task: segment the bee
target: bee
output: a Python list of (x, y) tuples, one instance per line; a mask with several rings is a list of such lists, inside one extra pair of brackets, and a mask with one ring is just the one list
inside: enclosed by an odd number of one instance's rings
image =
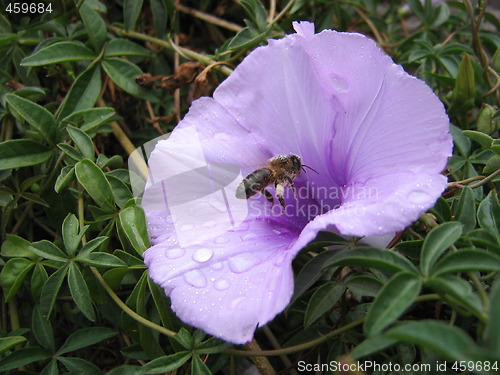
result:
[(271, 193), (266, 189), (269, 185), (274, 184), (275, 190), (275, 194), (284, 212), (285, 208), (285, 202), (283, 198), (285, 186), (288, 184), (292, 190), (297, 200), (297, 193), (293, 181), (302, 171), (306, 172), (304, 168), (308, 168), (317, 173), (317, 171), (306, 165), (302, 164), (301, 158), (297, 155), (291, 154), (289, 155), (279, 155), (269, 159), (265, 165), (249, 174), (239, 185), (236, 191), (236, 198), (243, 199), (248, 199), (258, 193), (262, 193), (271, 204), (274, 204), (274, 199)]

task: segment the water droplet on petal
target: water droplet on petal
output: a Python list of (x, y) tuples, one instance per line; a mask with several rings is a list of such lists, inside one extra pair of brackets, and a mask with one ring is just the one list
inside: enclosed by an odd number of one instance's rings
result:
[(211, 263), (211, 267), (216, 270), (220, 270), (224, 268), (223, 262), (217, 262), (212, 264)]
[(330, 81), (332, 88), (338, 92), (345, 92), (349, 90), (349, 84), (346, 80), (346, 79), (338, 75), (334, 74), (330, 77)]
[(171, 248), (166, 250), (165, 252), (165, 256), (170, 259), (176, 259), (181, 257), (185, 254), (185, 250), (182, 248), (178, 248)]
[(229, 305), (229, 309), (232, 310), (234, 309), (247, 298), (243, 296), (240, 297), (238, 297), (232, 301)]
[(279, 235), (282, 233), (281, 231), (273, 229), (272, 231), (276, 234)]
[(243, 241), (248, 241), (254, 239), (258, 237), (255, 233), (247, 233), (243, 235), (242, 234), (241, 239)]
[(201, 248), (197, 250), (196, 251), (193, 255), (193, 260), (201, 263), (206, 262), (211, 259), (214, 253), (213, 250), (212, 250), (208, 248)]
[(204, 274), (199, 270), (193, 270), (184, 274), (184, 280), (190, 285), (198, 288), (202, 288), (206, 286), (207, 284), (207, 280)]
[(415, 191), (411, 191), (408, 195), (408, 201), (414, 204), (423, 204), (421, 203), (427, 202), (431, 199), (430, 195), (426, 192), (421, 190), (413, 190)]
[(255, 255), (251, 253), (244, 253), (233, 257), (229, 259), (229, 266), (232, 271), (236, 273), (241, 273), (246, 271), (257, 265), (260, 261), (260, 258)]
[(207, 228), (211, 228), (215, 226), (216, 225), (216, 221), (214, 220), (210, 220), (205, 222), (202, 224), (202, 227)]
[(281, 266), (286, 259), (287, 258), (286, 253), (281, 253), (277, 258), (274, 264), (274, 265), (279, 266)]
[(215, 281), (214, 285), (215, 289), (219, 290), (220, 291), (226, 290), (230, 286), (230, 282), (228, 280), (223, 279)]
[(223, 244), (229, 242), (229, 239), (223, 236), (220, 236), (214, 239), (214, 243), (219, 244)]
[(182, 225), (181, 225), (179, 229), (181, 231), (185, 231), (183, 232), (189, 231), (193, 229), (194, 229), (194, 225), (192, 224), (184, 224)]

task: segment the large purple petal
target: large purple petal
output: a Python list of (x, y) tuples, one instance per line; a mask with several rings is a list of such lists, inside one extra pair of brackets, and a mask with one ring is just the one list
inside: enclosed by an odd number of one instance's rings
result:
[(194, 246), (182, 247), (175, 245), (175, 241), (166, 241), (159, 243), (146, 251), (144, 257), (151, 278), (165, 289), (172, 302), (172, 308), (182, 321), (230, 342), (241, 344), (251, 340), (255, 329), (269, 321), (286, 307), (293, 292), (293, 276), (291, 262), (304, 243), (297, 243), (297, 233), (279, 225), (255, 219), (244, 223), (234, 230)]

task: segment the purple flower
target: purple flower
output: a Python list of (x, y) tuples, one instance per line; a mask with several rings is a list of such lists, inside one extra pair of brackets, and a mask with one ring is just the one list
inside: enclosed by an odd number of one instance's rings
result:
[[(313, 23), (296, 22), (293, 27), (298, 32), (254, 50), (217, 89), (212, 98), (202, 98), (194, 102), (189, 112), (168, 139), (158, 143), (149, 160), (151, 172), (143, 200), (153, 246), (143, 254), (152, 279), (163, 287), (171, 300), (173, 309), (181, 320), (227, 341), (240, 344), (251, 340), (255, 329), (271, 320), (288, 305), (293, 291), (292, 261), (299, 251), (323, 230), (361, 237), (386, 235), (403, 229), (434, 204), (446, 186), (446, 179), (441, 173), (452, 150), (449, 123), (442, 104), (425, 83), (406, 73), (378, 48), (373, 41), (359, 34), (325, 30), (315, 35)], [(276, 199), (273, 206), (262, 193), (246, 199), (235, 199), (235, 193), (243, 178), (264, 165), (271, 157), (292, 154), (300, 156), (302, 162), (318, 172), (307, 170), (294, 178), (297, 199), (289, 185), (284, 188), (285, 211)], [(275, 196), (274, 187), (269, 187), (270, 193)]]

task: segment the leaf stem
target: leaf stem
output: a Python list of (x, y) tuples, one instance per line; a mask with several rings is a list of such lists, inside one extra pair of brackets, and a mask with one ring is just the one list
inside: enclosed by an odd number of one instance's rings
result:
[(94, 275), (98, 281), (108, 294), (123, 311), (135, 320), (144, 325), (169, 337), (174, 337), (177, 333), (155, 323), (150, 321), (138, 314), (125, 304), (116, 294), (106, 282), (100, 273), (96, 268), (91, 266), (90, 268)]
[[(203, 64), (209, 65), (217, 61), (212, 59), (205, 55), (198, 53), (186, 48), (176, 45), (171, 41), (167, 41), (157, 38), (133, 31), (127, 31), (116, 26), (108, 25), (108, 29), (116, 34), (152, 43), (168, 49), (176, 51), (189, 58), (198, 61)], [(220, 65), (216, 67), (220, 72), (228, 76), (232, 73), (231, 69), (225, 66), (220, 66)]]

